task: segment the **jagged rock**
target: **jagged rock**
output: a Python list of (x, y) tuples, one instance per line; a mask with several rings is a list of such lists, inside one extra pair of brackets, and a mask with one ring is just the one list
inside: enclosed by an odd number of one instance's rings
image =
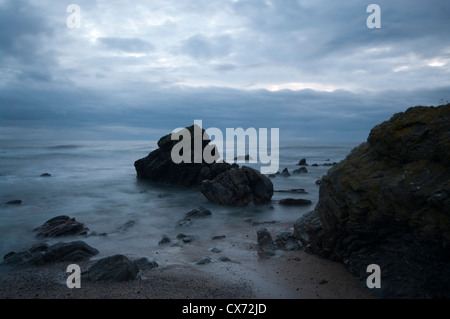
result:
[(139, 268), (135, 261), (130, 260), (126, 256), (119, 254), (112, 256), (101, 259), (91, 266), (87, 272), (88, 277), (90, 281), (113, 281), (117, 282), (122, 281), (134, 280), (139, 272)]
[(35, 235), (38, 237), (56, 237), (76, 235), (86, 235), (89, 229), (85, 227), (83, 223), (80, 223), (75, 220), (75, 218), (71, 218), (67, 216), (61, 215), (48, 220), (42, 225), (32, 230), (38, 233)]
[(290, 175), (290, 174), (287, 168), (284, 168), (280, 174), (282, 177), (289, 177)]
[(301, 199), (285, 198), (287, 199), (281, 199), (279, 202), (280, 205), (287, 206), (305, 206), (310, 205), (312, 204), (311, 200)]
[(297, 165), (302, 166), (308, 166), (308, 165), (305, 158), (302, 158)]
[(370, 290), (377, 295), (386, 298), (450, 298), (450, 244), (450, 104), (437, 107), (413, 107), (404, 112), (396, 114), (389, 120), (373, 127), (366, 142), (357, 147), (341, 162), (329, 170), (320, 185), (319, 201), (314, 211), (306, 214), (294, 223), (294, 235), (305, 250), (333, 260), (342, 261), (352, 273), (359, 275), (363, 286), (368, 276), (365, 268), (370, 264), (377, 264), (381, 267), (382, 288)]
[(192, 223), (192, 219), (201, 218), (209, 216), (212, 214), (211, 211), (203, 207), (201, 207), (197, 209), (193, 209), (186, 213), (185, 216), (176, 223), (176, 227), (190, 226)]
[(246, 206), (251, 202), (258, 204), (267, 202), (271, 200), (273, 193), (273, 185), (270, 179), (251, 168), (243, 166), (242, 168), (231, 168), (218, 176), (212, 180), (204, 180), (201, 186), (201, 192), (206, 198), (212, 202), (232, 206)]
[(307, 171), (306, 167), (300, 167), (299, 169), (295, 169), (293, 172), (293, 174), (297, 174), (308, 173), (308, 169)]

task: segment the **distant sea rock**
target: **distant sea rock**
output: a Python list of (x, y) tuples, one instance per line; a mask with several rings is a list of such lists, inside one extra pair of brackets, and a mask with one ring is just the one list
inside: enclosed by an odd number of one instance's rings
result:
[[(220, 163), (214, 162), (210, 164), (203, 161), (202, 163), (194, 163), (194, 134), (199, 134), (204, 135), (206, 131), (195, 125), (185, 128), (190, 132), (191, 138), (191, 163), (174, 163), (171, 157), (172, 148), (180, 141), (171, 141), (171, 133), (163, 137), (158, 141), (159, 148), (150, 153), (147, 157), (137, 160), (134, 164), (138, 178), (190, 187), (199, 187), (203, 195), (210, 201), (224, 205), (235, 206), (247, 206), (250, 202), (259, 203), (270, 201), (273, 194), (273, 185), (269, 178), (262, 175), (257, 171), (248, 167), (239, 168), (237, 164)], [(210, 139), (206, 138), (202, 143), (202, 151), (208, 146), (215, 150), (213, 153), (219, 157), (217, 149), (209, 145)]]
[(450, 104), (437, 107), (413, 107), (374, 127), (365, 143), (356, 148), (341, 162), (329, 170), (320, 183), (319, 201), (315, 210), (304, 215), (294, 223), (294, 235), (305, 250), (333, 260), (342, 261), (351, 272), (360, 276), (362, 285), (366, 286), (368, 264), (378, 264), (381, 270), (381, 289), (370, 289), (375, 295), (385, 298), (450, 298), (450, 218)]

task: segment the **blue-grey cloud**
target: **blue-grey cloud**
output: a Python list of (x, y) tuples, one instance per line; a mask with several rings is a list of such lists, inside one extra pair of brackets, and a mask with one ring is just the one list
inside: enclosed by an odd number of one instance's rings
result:
[(98, 42), (104, 46), (109, 49), (116, 50), (124, 52), (137, 53), (146, 53), (154, 50), (156, 48), (150, 42), (137, 38), (121, 38), (106, 37), (102, 38), (98, 38)]

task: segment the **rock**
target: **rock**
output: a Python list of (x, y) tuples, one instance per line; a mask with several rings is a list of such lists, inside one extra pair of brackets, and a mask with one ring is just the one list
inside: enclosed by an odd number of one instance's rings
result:
[(210, 239), (215, 240), (220, 240), (226, 238), (226, 236), (224, 235), (218, 235), (214, 236)]
[(66, 243), (60, 242), (50, 246), (42, 256), (44, 262), (47, 263), (51, 262), (70, 261), (80, 261), (89, 258), (98, 254), (98, 250), (90, 246), (82, 241), (75, 241)]
[(267, 229), (263, 228), (257, 231), (257, 235), (258, 251), (259, 254), (265, 256), (273, 256), (275, 255), (275, 251), (277, 248), (274, 242), (270, 233)]
[(313, 167), (317, 167), (320, 166), (316, 163), (312, 164)]
[(126, 256), (119, 254), (109, 257), (103, 258), (99, 260), (89, 268), (88, 273), (88, 277), (90, 281), (112, 281), (116, 282), (134, 280), (139, 272), (139, 268), (135, 261), (130, 260)]
[(167, 235), (163, 235), (161, 240), (159, 241), (158, 245), (162, 245), (167, 244), (171, 242), (171, 240)]
[(157, 268), (159, 265), (155, 262), (157, 261), (151, 260), (151, 262), (148, 258), (144, 257), (141, 257), (143, 258), (136, 259), (135, 262), (139, 269), (141, 270)]
[(48, 220), (42, 225), (32, 230), (38, 233), (35, 235), (38, 237), (56, 237), (78, 235), (86, 235), (89, 229), (85, 227), (83, 223), (80, 223), (75, 220), (75, 218), (71, 218), (67, 216), (61, 215)]
[[(137, 160), (134, 164), (137, 173), (137, 177), (141, 179), (145, 179), (159, 182), (187, 186), (191, 186), (200, 185), (203, 180), (208, 179), (212, 179), (223, 172), (231, 168), (231, 165), (227, 163), (215, 163), (209, 164), (205, 162), (197, 163), (194, 162), (194, 130), (199, 134), (204, 135), (205, 131), (196, 125), (185, 128), (191, 133), (191, 160), (189, 164), (183, 162), (178, 164), (174, 163), (171, 157), (171, 153), (173, 146), (179, 142), (178, 140), (171, 140), (171, 133), (163, 137), (157, 142), (159, 148), (150, 153), (147, 157)], [(202, 141), (202, 152), (210, 141), (209, 137), (208, 139)], [(218, 155), (217, 148), (215, 153)]]
[(218, 253), (222, 252), (222, 251), (215, 247), (209, 250), (214, 253)]
[(212, 202), (230, 206), (246, 206), (253, 201), (256, 204), (264, 203), (271, 200), (273, 193), (273, 185), (270, 179), (251, 168), (245, 166), (241, 168), (233, 168), (224, 172), (212, 180), (204, 180), (201, 186), (201, 192), (208, 200)]
[(320, 185), (322, 181), (322, 179), (317, 179), (315, 182), (316, 185)]
[(287, 206), (305, 206), (310, 205), (313, 203), (309, 200), (303, 199), (299, 199), (287, 198), (285, 199), (281, 199), (279, 202), (280, 205)]
[(203, 265), (211, 263), (211, 258), (209, 257), (204, 257), (206, 258), (202, 258), (196, 261), (195, 263), (198, 265)]
[(275, 243), (279, 249), (286, 250), (295, 250), (299, 248), (297, 241), (291, 232), (282, 232), (278, 234), (276, 240), (275, 238)]
[(82, 241), (73, 241), (75, 242), (64, 243), (60, 242), (50, 246), (44, 243), (33, 245), (30, 249), (16, 253), (11, 252), (4, 256), (4, 264), (17, 265), (42, 265), (48, 263), (67, 261), (72, 262), (80, 261), (91, 257), (97, 254), (99, 251)]
[(304, 215), (294, 223), (294, 235), (305, 250), (333, 260), (342, 261), (351, 272), (359, 276), (364, 287), (368, 275), (366, 269), (369, 264), (376, 264), (381, 267), (382, 288), (370, 290), (381, 298), (450, 298), (450, 292), (450, 258), (450, 104), (437, 107), (413, 107), (404, 112), (395, 114), (391, 119), (373, 128), (366, 142), (357, 147), (342, 161), (328, 171), (320, 186), (319, 201), (314, 211)]
[(182, 233), (180, 233), (177, 235), (177, 239), (181, 239), (184, 243), (189, 243), (193, 241), (194, 241), (194, 236), (192, 235), (186, 235)]
[(212, 214), (211, 211), (203, 207), (201, 207), (197, 209), (193, 209), (186, 213), (185, 216), (176, 223), (176, 227), (179, 227), (188, 226), (192, 224), (192, 219), (201, 218), (209, 216)]
[(307, 171), (306, 167), (300, 167), (300, 168), (293, 171), (293, 174), (297, 174), (308, 173), (308, 169)]
[(51, 174), (47, 173), (44, 173), (39, 176), (41, 177), (51, 177)]
[(5, 205), (20, 205), (22, 202), (22, 200), (13, 200), (6, 202)]
[(321, 165), (323, 166), (332, 166), (337, 165), (337, 162), (332, 162), (334, 163), (325, 163)]
[(290, 175), (290, 174), (287, 168), (284, 168), (281, 173), (280, 175), (283, 177), (289, 177)]
[(135, 226), (136, 222), (135, 220), (130, 220), (119, 226), (116, 230), (116, 232), (123, 232), (127, 231), (131, 228)]
[(231, 259), (225, 256), (222, 256), (217, 259), (222, 262), (227, 262), (231, 261)]
[(276, 178), (276, 174), (269, 174), (268, 177), (271, 178)]
[(307, 194), (309, 193), (304, 190), (306, 189), (290, 189), (288, 190), (275, 190), (274, 192), (291, 193), (296, 193)]
[(297, 165), (302, 166), (308, 166), (308, 165), (305, 158), (302, 158)]

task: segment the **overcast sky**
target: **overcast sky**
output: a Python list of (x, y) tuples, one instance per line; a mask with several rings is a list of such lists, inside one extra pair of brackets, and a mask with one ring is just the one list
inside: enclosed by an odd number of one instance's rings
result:
[[(194, 120), (203, 120), (204, 127), (280, 128), (280, 138), (288, 139), (364, 141), (374, 125), (386, 120), (395, 113), (416, 105), (437, 105), (450, 100), (450, 0), (344, 0), (340, 1), (306, 0), (100, 0), (40, 1), (0, 0), (1, 64), (0, 93), (0, 138), (125, 139), (154, 139), (178, 127), (192, 125)], [(381, 7), (381, 29), (368, 29), (366, 7), (373, 2)], [(68, 28), (66, 7), (72, 3), (79, 5), (81, 12), (81, 28)]]

